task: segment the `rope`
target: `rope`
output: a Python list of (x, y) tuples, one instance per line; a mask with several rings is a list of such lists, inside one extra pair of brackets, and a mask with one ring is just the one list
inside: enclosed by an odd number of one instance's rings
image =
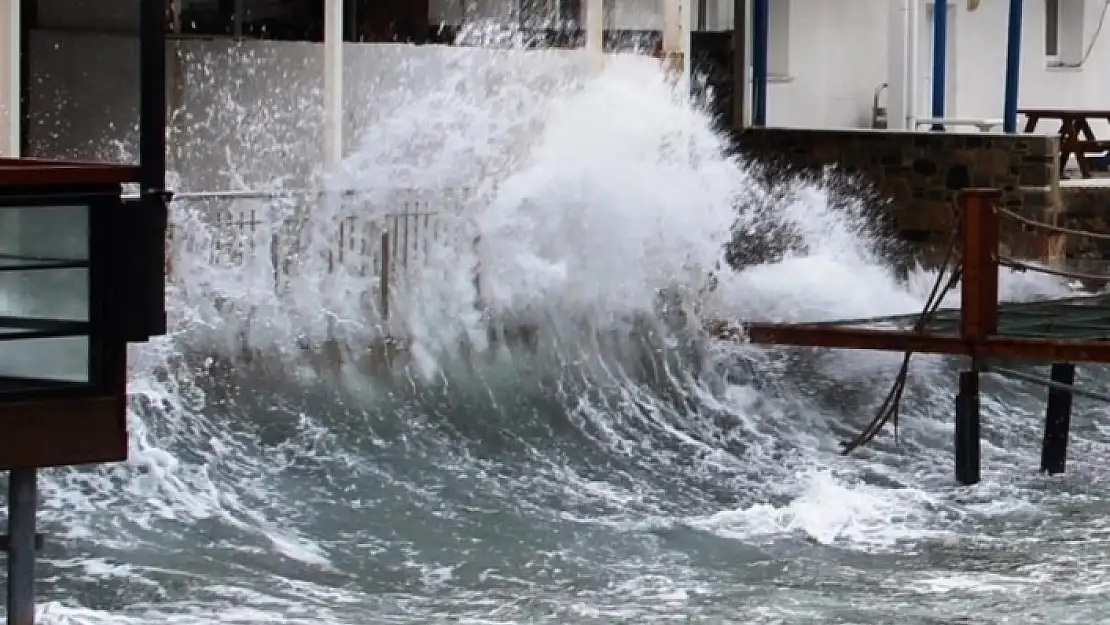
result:
[(1054, 269), (1042, 267), (1007, 257), (998, 257), (998, 264), (1002, 266), (1023, 272), (1027, 271), (1066, 278), (1097, 281), (1110, 281), (1110, 275), (1091, 274), (1087, 273)]
[[(901, 402), (908, 382), (909, 367), (913, 352), (906, 351), (892, 387), (877, 411), (874, 417), (854, 439), (842, 442), (842, 455), (846, 455), (863, 445), (869, 443), (888, 423), (893, 422), (895, 439), (897, 443)], [(929, 323), (939, 309), (945, 295), (958, 281), (960, 276), (959, 265), (953, 262), (958, 258), (957, 244), (961, 228), (957, 227), (952, 229), (945, 257), (938, 271), (937, 277), (920, 315), (914, 325), (913, 331), (923, 335)], [(962, 209), (956, 211), (956, 224), (962, 223)], [(954, 267), (952, 273), (946, 279), (946, 273)]]
[(990, 366), (984, 369), (984, 372), (1042, 385), (1052, 389), (1062, 390), (1073, 394), (1103, 402), (1110, 403), (1110, 395), (1082, 389), (1075, 386), (1062, 383), (1044, 377), (995, 366)]
[(1110, 241), (1110, 234), (1087, 231), (1058, 226), (1030, 219), (1007, 209), (1000, 207), (995, 207), (999, 214), (1003, 215), (1030, 227), (1056, 233), (1090, 238), (1098, 240)]

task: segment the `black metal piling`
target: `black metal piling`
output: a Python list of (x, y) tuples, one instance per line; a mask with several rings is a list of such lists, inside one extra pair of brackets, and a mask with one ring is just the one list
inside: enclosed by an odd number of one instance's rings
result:
[(1051, 474), (1059, 474), (1065, 471), (1073, 394), (1070, 388), (1075, 382), (1076, 366), (1071, 363), (1054, 363), (1051, 368), (1051, 381), (1057, 383), (1048, 387), (1048, 393), (1044, 434), (1041, 457), (1041, 471)]
[(959, 389), (955, 403), (955, 472), (957, 482), (964, 486), (977, 484), (980, 480), (980, 417), (979, 372), (974, 369), (969, 371), (964, 371), (959, 374)]

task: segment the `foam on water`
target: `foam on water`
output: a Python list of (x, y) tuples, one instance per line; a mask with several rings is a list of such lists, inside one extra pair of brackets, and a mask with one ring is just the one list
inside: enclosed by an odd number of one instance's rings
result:
[[(713, 559), (724, 553), (769, 553), (800, 535), (820, 547), (865, 555), (967, 534), (969, 509), (948, 497), (947, 407), (950, 391), (930, 388), (950, 373), (943, 361), (923, 358), (915, 368), (901, 454), (887, 441), (851, 460), (836, 456), (836, 441), (864, 423), (892, 374), (897, 355), (819, 355), (726, 344), (707, 345), (702, 373), (673, 362), (652, 378), (571, 331), (576, 326), (629, 329), (637, 317), (655, 318), (662, 288), (686, 295), (689, 329), (705, 318), (823, 319), (918, 312), (935, 276), (919, 269), (900, 281), (881, 251), (864, 200), (835, 194), (827, 181), (782, 180), (771, 189), (732, 155), (703, 109), (676, 93), (652, 59), (613, 57), (597, 75), (575, 54), (404, 48), (442, 59), (438, 84), (422, 91), (392, 91), (359, 133), (354, 153), (326, 184), (363, 191), (359, 208), (368, 218), (388, 213), (395, 193), (461, 194), (447, 231), (397, 298), (396, 310), (421, 359), (411, 378), (386, 388), (348, 372), (340, 390), (317, 379), (295, 343), (334, 336), (353, 353), (388, 330), (365, 297), (367, 279), (345, 266), (325, 277), (327, 232), (350, 203), (322, 200), (305, 213), (293, 202), (249, 203), (272, 226), (295, 214), (309, 243), (294, 260), (300, 271), (277, 291), (268, 254), (213, 263), (204, 241), (215, 232), (195, 206), (175, 205), (176, 227), (201, 243), (178, 254), (170, 303), (173, 333), (131, 350), (131, 460), (115, 466), (50, 471), (44, 479), (44, 520), (63, 546), (46, 555), (54, 572), (42, 618), (48, 623), (395, 622), (456, 618), (477, 622), (604, 621), (745, 612), (758, 622), (799, 622), (822, 609), (805, 595), (784, 595), (778, 605), (732, 594), (741, 565)], [(513, 352), (464, 372), (445, 365), (463, 335), (482, 348), (487, 316), (535, 321), (545, 334), (537, 357)], [(782, 257), (730, 271), (723, 256), (733, 234), (769, 225), (795, 238)], [(1001, 279), (1004, 298), (1065, 294), (1057, 282), (1008, 273)], [(1002, 576), (960, 581), (937, 575), (916, 581), (919, 593), (951, 592), (966, 584), (1017, 585)], [(264, 355), (268, 368), (228, 366), (245, 342)], [(229, 173), (233, 179), (281, 181), (282, 170)], [(482, 311), (476, 310), (475, 267), (480, 267)], [(272, 231), (264, 226), (251, 240), (266, 244)], [(98, 583), (120, 596), (98, 594)]]

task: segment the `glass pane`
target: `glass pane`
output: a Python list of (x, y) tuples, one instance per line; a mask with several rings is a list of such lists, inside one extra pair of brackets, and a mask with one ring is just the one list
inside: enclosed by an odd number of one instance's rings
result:
[(88, 328), (84, 323), (90, 321), (89, 228), (89, 206), (71, 206), (0, 206), (0, 390), (21, 389), (21, 381), (45, 380), (75, 382), (90, 381)]
[[(89, 340), (87, 336), (72, 336), (70, 337), (38, 338), (7, 340), (0, 340), (0, 381), (7, 381), (11, 390), (24, 390), (32, 386), (33, 380), (46, 380), (63, 382), (86, 383), (90, 381), (89, 358)], [(12, 378), (27, 382), (26, 386), (12, 384)]]
[(88, 259), (89, 219), (88, 206), (52, 206), (8, 207), (0, 206), (0, 318), (11, 317), (88, 321), (90, 304)]

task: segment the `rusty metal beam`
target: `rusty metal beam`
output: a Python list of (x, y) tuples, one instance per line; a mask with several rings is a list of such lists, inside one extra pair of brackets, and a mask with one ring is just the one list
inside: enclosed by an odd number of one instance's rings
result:
[[(752, 343), (792, 346), (901, 352), (908, 351), (925, 354), (976, 356), (983, 358), (1020, 361), (1102, 363), (1110, 362), (1110, 341), (1066, 340), (996, 336), (985, 337), (977, 344), (954, 334), (923, 334), (905, 331), (892, 331), (803, 324), (750, 323), (743, 328)], [(717, 334), (722, 338), (735, 338), (729, 332), (722, 331)]]
[(967, 340), (975, 341), (998, 333), (998, 254), (999, 240), (998, 214), (995, 207), (1001, 198), (1000, 190), (984, 189), (967, 189), (962, 196), (962, 221), (961, 334)]

